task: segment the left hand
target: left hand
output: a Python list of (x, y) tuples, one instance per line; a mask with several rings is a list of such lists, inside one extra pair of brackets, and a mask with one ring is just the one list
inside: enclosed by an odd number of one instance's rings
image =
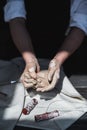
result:
[(55, 75), (55, 73), (57, 73), (57, 77), (59, 80), (60, 74), (60, 65), (57, 59), (55, 58), (51, 60), (49, 65), (48, 72), (48, 81), (51, 82), (52, 82), (53, 79)]
[(42, 91), (42, 92), (52, 90), (55, 86), (58, 81), (58, 80), (60, 77), (60, 65), (58, 61), (57, 62), (57, 58), (56, 60), (55, 58), (51, 60), (49, 65), (48, 72), (48, 80), (50, 83), (50, 85), (44, 87)]
[[(41, 85), (41, 84), (36, 86), (36, 91), (41, 91), (42, 92), (52, 90), (55, 86), (58, 81), (58, 80), (60, 77), (60, 66), (57, 60), (56, 59), (52, 59), (54, 60), (50, 60), (52, 61), (50, 62), (47, 74), (47, 79), (46, 80), (50, 83), (47, 85), (43, 85), (45, 86)], [(46, 75), (45, 76), (46, 78)]]

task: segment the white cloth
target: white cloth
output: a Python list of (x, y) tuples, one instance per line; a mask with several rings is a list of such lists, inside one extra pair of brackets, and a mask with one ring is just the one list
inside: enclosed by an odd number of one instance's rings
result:
[(19, 118), (21, 114), (22, 109), (24, 104), (24, 88), (22, 84), (21, 83), (17, 84), (12, 84), (1, 86), (0, 87), (0, 92), (3, 92), (8, 95), (5, 97), (0, 94), (0, 130), (13, 130), (14, 126), (16, 125)]
[[(87, 110), (87, 103), (85, 99), (77, 92), (68, 79), (65, 75), (63, 71), (64, 70), (61, 70), (61, 74), (60, 77), (61, 77), (57, 85), (56, 86), (52, 91), (43, 93), (39, 93), (34, 90), (32, 91), (29, 90), (28, 92), (29, 96), (28, 94), (25, 98), (25, 107), (29, 100), (31, 99), (36, 97), (34, 96), (36, 96), (40, 97), (39, 102), (35, 108), (33, 109), (29, 115), (24, 115), (22, 114), (19, 120), (17, 125), (24, 126), (28, 127), (41, 129), (48, 130), (65, 130), (71, 125), (84, 114)], [(55, 111), (53, 110), (58, 110), (59, 112), (59, 116), (53, 119), (45, 121), (35, 122), (34, 116), (40, 114), (42, 114), (48, 112)]]
[(24, 2), (24, 0), (7, 0), (7, 3), (4, 8), (4, 20), (7, 22), (11, 20), (12, 19), (16, 18), (17, 17), (21, 17), (26, 19), (26, 12)]
[[(12, 61), (8, 61), (0, 60), (0, 92), (2, 92), (6, 94), (8, 96), (4, 96), (0, 94), (0, 130), (13, 130), (14, 126), (16, 125), (19, 118), (21, 114), (22, 109), (24, 104), (24, 88), (22, 84), (21, 83), (17, 83), (11, 84), (11, 81), (15, 81), (18, 80), (19, 77), (23, 69), (22, 67), (21, 69), (21, 65), (24, 66), (23, 60), (22, 63), (20, 58), (17, 58), (16, 60), (15, 58), (16, 62), (14, 60), (14, 58)], [(17, 62), (17, 65), (16, 63)]]
[[(12, 129), (16, 126), (15, 125), (30, 127), (35, 128), (40, 128), (46, 130), (64, 130), (67, 128), (79, 118), (86, 112), (87, 112), (87, 102), (75, 89), (72, 85), (71, 83), (65, 75), (62, 69), (61, 70), (60, 79), (58, 83), (52, 91), (41, 93), (40, 91), (39, 93), (34, 90), (30, 89), (28, 90), (30, 91), (25, 91), (23, 85), (20, 83), (18, 83), (10, 84), (10, 81), (8, 85), (7, 86), (5, 80), (1, 80), (0, 91), (5, 93), (9, 96), (5, 97), (4, 97), (0, 95), (0, 129), (3, 130), (14, 130)], [(0, 75), (8, 75), (7, 79), (5, 78), (6, 82), (8, 78), (8, 82), (9, 81), (13, 80), (12, 75), (13, 70), (15, 70), (14, 76), (14, 80), (16, 80), (18, 79), (20, 75), (23, 70), (24, 66), (23, 60), (19, 58), (17, 58), (8, 62), (6, 61), (0, 61)], [(37, 122), (35, 122), (34, 117), (34, 115), (55, 110), (57, 109), (59, 112), (59, 116), (53, 119), (45, 121)], [(40, 97), (39, 100), (39, 102), (29, 115), (24, 115), (21, 113), (23, 108), (23, 105), (26, 105), (29, 101), (29, 100), (38, 95)], [(48, 60), (40, 59), (39, 62), (41, 66), (41, 69), (46, 69), (48, 65), (49, 61)], [(2, 69), (4, 66), (5, 71), (1, 71), (1, 67)], [(5, 86), (4, 84), (5, 81)], [(10, 62), (10, 66), (9, 64)]]

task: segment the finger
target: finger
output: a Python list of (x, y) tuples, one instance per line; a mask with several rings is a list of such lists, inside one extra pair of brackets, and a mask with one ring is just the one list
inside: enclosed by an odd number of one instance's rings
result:
[(44, 88), (45, 86), (41, 84), (37, 84), (35, 87), (36, 89), (39, 88)]
[(24, 78), (30, 79), (31, 78), (28, 72), (25, 72), (24, 74)]
[(38, 83), (35, 87), (36, 89), (36, 91), (40, 91), (42, 92), (46, 91), (46, 88), (47, 90), (50, 86), (51, 85), (45, 86), (44, 87), (39, 85)]
[(59, 80), (60, 76), (60, 69), (56, 70), (56, 74), (58, 75), (56, 75)]
[(40, 67), (37, 62), (37, 72), (41, 71), (40, 70)]
[(56, 62), (54, 58), (53, 61), (52, 59), (49, 65), (49, 69), (48, 78), (49, 81), (52, 81), (53, 76), (56, 69)]
[(22, 73), (19, 80), (21, 81), (19, 82), (22, 82), (24, 78), (24, 73)]
[(53, 76), (55, 72), (55, 68), (50, 68), (48, 74), (48, 81), (52, 81)]
[(38, 77), (40, 78), (37, 78), (37, 83), (41, 83), (42, 79), (43, 78)]
[(52, 60), (51, 61), (49, 65), (49, 68), (52, 68), (56, 66), (56, 60), (54, 59)]
[(42, 91), (44, 87), (47, 87), (45, 86), (41, 86), (38, 84), (35, 86), (37, 92), (38, 91)]
[(48, 91), (52, 89), (53, 89), (50, 85), (48, 86), (47, 86), (43, 88), (38, 88), (37, 91), (39, 91), (43, 92)]
[(36, 91), (39, 92), (43, 92), (42, 89), (43, 88), (37, 88)]
[(44, 87), (39, 84), (36, 84), (35, 86), (36, 90), (37, 88), (41, 88)]
[(22, 82), (23, 82), (24, 78), (25, 78), (29, 79), (30, 77), (28, 72), (23, 72), (23, 73), (20, 78), (19, 81)]
[(56, 70), (54, 75), (53, 78), (52, 82), (51, 83), (51, 88), (54, 88), (56, 84), (57, 83), (60, 76), (60, 70)]
[(48, 91), (52, 89), (50, 85), (47, 86), (43, 88), (39, 86), (36, 90), (36, 91), (40, 91), (43, 92)]
[(34, 87), (37, 89), (39, 87), (37, 83)]
[(22, 75), (19, 80), (21, 82), (23, 82), (23, 75)]
[(33, 85), (37, 84), (37, 81), (33, 79), (30, 79), (29, 82), (33, 83)]
[(52, 83), (49, 85), (43, 88), (39, 89), (41, 92), (52, 90), (55, 86), (58, 80), (59, 75), (58, 71), (56, 71), (53, 77)]
[(36, 79), (36, 71), (35, 73), (36, 67), (35, 66), (30, 68), (29, 69), (29, 73), (32, 78)]
[(31, 74), (30, 72), (30, 76), (35, 79), (36, 79), (36, 72), (32, 72)]
[(33, 79), (29, 79), (25, 78), (24, 81), (24, 82), (28, 83), (32, 83), (34, 86), (37, 82), (37, 81)]
[(30, 83), (23, 82), (23, 84), (25, 88), (30, 88), (34, 86), (32, 85), (34, 84)]

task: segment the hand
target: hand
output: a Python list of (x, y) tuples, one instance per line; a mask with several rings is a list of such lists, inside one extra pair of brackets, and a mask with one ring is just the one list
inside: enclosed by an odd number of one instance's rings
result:
[(59, 80), (60, 74), (60, 65), (56, 58), (52, 59), (54, 60), (51, 60), (49, 65), (48, 72), (48, 80), (51, 82), (54, 76), (55, 72), (59, 73), (57, 75), (59, 76), (57, 76)]
[(49, 85), (49, 82), (47, 77), (48, 75), (48, 71), (47, 70), (43, 70), (37, 73), (37, 84), (33, 87), (37, 90), (35, 91), (39, 91), (43, 89), (44, 87)]
[(60, 66), (57, 60), (56, 59), (52, 59), (54, 60), (51, 60), (50, 65), (49, 63), (48, 74), (47, 79), (49, 83), (49, 85), (46, 85), (43, 87), (40, 86), (39, 88), (37, 85), (37, 89), (35, 90), (43, 92), (46, 91), (52, 90), (55, 86), (58, 81), (58, 80), (60, 76)]
[(30, 60), (32, 61), (27, 62), (23, 73), (20, 79), (24, 86), (24, 87), (29, 88), (36, 84), (36, 73), (39, 72), (40, 68), (40, 67), (37, 60), (35, 59)]
[(55, 86), (58, 80), (58, 76), (59, 78), (58, 73), (59, 72), (55, 71), (55, 74), (54, 74), (52, 82), (49, 82), (48, 79), (48, 70), (44, 70), (46, 71), (41, 71), (38, 73), (37, 74), (37, 84), (33, 87), (37, 90), (35, 91), (41, 91), (42, 92), (52, 90)]

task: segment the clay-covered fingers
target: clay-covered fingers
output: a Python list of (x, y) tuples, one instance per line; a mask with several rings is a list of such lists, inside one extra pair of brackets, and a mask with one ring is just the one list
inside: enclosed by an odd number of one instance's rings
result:
[(40, 68), (40, 67), (36, 58), (33, 58), (32, 60), (26, 63), (25, 72), (28, 72), (29, 76), (32, 78), (36, 79), (36, 73), (39, 72)]
[(51, 60), (51, 61), (49, 65), (48, 72), (48, 80), (51, 81), (52, 81), (52, 79), (56, 69), (56, 60), (55, 59)]
[(56, 60), (55, 58), (51, 60), (48, 68), (48, 80), (51, 81), (52, 81), (55, 71), (60, 71), (60, 65), (58, 61), (57, 62), (57, 58)]
[(36, 64), (34, 62), (30, 62), (27, 66), (27, 70), (30, 76), (31, 77), (35, 79), (36, 79)]
[(45, 86), (49, 85), (49, 82), (47, 77), (48, 73), (48, 71), (47, 70), (43, 70), (37, 73), (37, 85), (35, 87), (36, 89), (40, 87), (41, 88), (45, 87)]
[(30, 88), (36, 85), (37, 81), (35, 79), (31, 78), (27, 77), (29, 78), (25, 77), (24, 76), (23, 82), (22, 82), (25, 88)]
[(33, 83), (31, 83), (23, 82), (24, 87), (27, 89), (33, 87)]
[(36, 80), (32, 78), (28, 79), (27, 80), (25, 77), (24, 82), (28, 83), (32, 83), (34, 85), (38, 82)]
[(34, 86), (35, 84), (36, 86), (36, 79), (33, 79), (28, 72), (26, 72), (23, 74), (23, 78), (21, 82), (22, 82), (25, 88), (30, 88)]
[(39, 78), (37, 81), (37, 85), (35, 86), (36, 90), (38, 88), (42, 88), (49, 85), (49, 81), (48, 83), (47, 79)]
[(21, 76), (20, 79), (21, 83), (23, 81), (26, 76), (27, 79), (27, 77), (31, 78), (29, 77), (34, 78), (36, 78), (36, 66), (34, 62), (28, 62), (30, 63), (26, 63), (26, 65), (24, 71)]
[(59, 77), (59, 73), (60, 72), (56, 71), (53, 77), (53, 78), (52, 82), (48, 85), (46, 85), (46, 86), (42, 88), (43, 87), (39, 87), (35, 90), (37, 91), (39, 91), (43, 92), (52, 90), (55, 86), (58, 81)]
[(36, 58), (33, 58), (27, 62), (25, 67), (24, 71), (21, 76), (20, 81), (23, 83), (24, 87), (31, 87), (36, 84), (36, 74), (40, 69), (40, 67)]

